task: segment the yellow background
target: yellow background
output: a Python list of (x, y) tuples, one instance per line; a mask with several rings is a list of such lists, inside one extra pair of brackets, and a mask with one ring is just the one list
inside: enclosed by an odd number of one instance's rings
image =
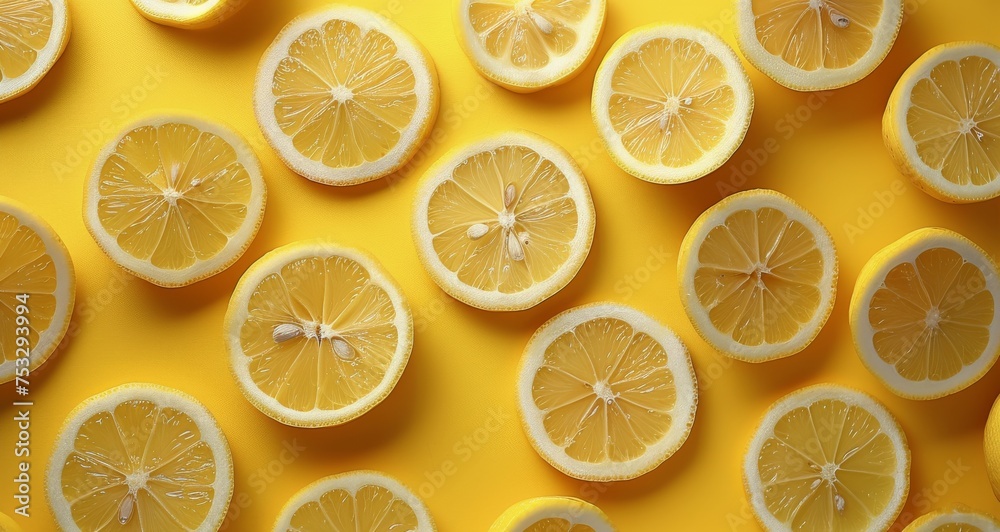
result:
[[(322, 0), (257, 0), (224, 25), (198, 33), (148, 23), (124, 0), (72, 0), (73, 34), (66, 52), (50, 74), (30, 94), (0, 106), (0, 193), (26, 203), (54, 226), (70, 248), (79, 280), (73, 331), (62, 352), (34, 375), (33, 386), (34, 517), (24, 522), (29, 531), (55, 528), (44, 498), (43, 472), (58, 429), (67, 413), (84, 398), (121, 383), (147, 380), (195, 395), (217, 416), (231, 444), (237, 472), (230, 530), (268, 530), (289, 495), (324, 475), (362, 468), (385, 470), (422, 493), (442, 532), (483, 531), (508, 505), (527, 497), (557, 494), (577, 496), (599, 504), (622, 531), (755, 529), (741, 488), (742, 452), (762, 412), (781, 395), (819, 381), (850, 384), (880, 397), (902, 422), (913, 451), (912, 490), (901, 523), (932, 508), (958, 502), (1000, 514), (986, 478), (982, 446), (983, 426), (1000, 384), (997, 368), (967, 391), (928, 403), (895, 398), (865, 370), (852, 348), (846, 314), (855, 276), (872, 253), (913, 229), (935, 224), (962, 232), (994, 255), (1000, 251), (998, 200), (967, 206), (946, 205), (913, 188), (893, 168), (880, 139), (880, 119), (888, 94), (905, 67), (931, 46), (958, 39), (996, 40), (1000, 4), (991, 0), (907, 0), (908, 15), (891, 54), (873, 75), (850, 87), (818, 96), (786, 90), (747, 65), (756, 93), (756, 109), (746, 141), (727, 166), (695, 183), (660, 187), (626, 176), (603, 152), (589, 114), (589, 94), (597, 63), (614, 41), (630, 28), (656, 21), (708, 26), (734, 45), (731, 5), (725, 1), (610, 0), (607, 26), (594, 63), (566, 86), (524, 97), (495, 87), (476, 74), (457, 44), (448, 0), (352, 0), (392, 17), (428, 47), (440, 71), (443, 99), (435, 137), (400, 176), (346, 190), (316, 185), (286, 170), (266, 144), (253, 119), (250, 93), (258, 59), (280, 28), (298, 14), (326, 3)], [(309, 430), (284, 427), (247, 404), (228, 372), (222, 336), (222, 319), (237, 279), (256, 258), (279, 245), (309, 237), (325, 237), (375, 253), (405, 289), (416, 319), (415, 347), (409, 366), (393, 394), (372, 412), (342, 427)], [(589, 259), (576, 279), (557, 296), (531, 310), (509, 315), (474, 310), (445, 296), (421, 269), (410, 234), (411, 199), (421, 173), (450, 147), (505, 128), (527, 128), (549, 137), (571, 151), (585, 168), (599, 213), (595, 240)], [(517, 422), (514, 389), (516, 365), (528, 336), (546, 319), (569, 307), (604, 299), (631, 304), (673, 327), (691, 348), (702, 394), (693, 432), (684, 447), (662, 466), (638, 480), (607, 485), (578, 482), (559, 474), (534, 453)], [(141, 113), (174, 107), (230, 123), (246, 135), (262, 160), (270, 195), (262, 229), (244, 257), (226, 272), (189, 288), (164, 290), (120, 273), (91, 240), (81, 220), (83, 178), (102, 139)], [(812, 347), (790, 359), (758, 365), (732, 363), (712, 351), (695, 333), (679, 305), (675, 262), (679, 242), (696, 216), (733, 189), (770, 187), (790, 195), (816, 214), (831, 229), (840, 253), (840, 282), (833, 316)], [(11, 512), (12, 386), (0, 389), (0, 511)], [(283, 442), (304, 448), (296, 459), (282, 454)]]

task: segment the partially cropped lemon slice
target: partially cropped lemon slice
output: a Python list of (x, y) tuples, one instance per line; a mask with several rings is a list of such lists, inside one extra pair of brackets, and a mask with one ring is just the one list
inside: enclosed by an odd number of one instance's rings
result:
[(761, 362), (795, 354), (809, 345), (826, 322), (834, 304), (838, 271), (836, 251), (830, 233), (813, 215), (786, 196), (770, 190), (751, 190), (732, 195), (710, 208), (696, 220), (682, 242), (678, 263), (678, 274), (683, 307), (700, 335), (717, 350), (731, 357), (748, 362)]
[(33, 370), (45, 362), (57, 347), (68, 328), (74, 305), (76, 280), (69, 252), (51, 227), (20, 204), (0, 196), (0, 331), (0, 384), (14, 380), (19, 370)]
[(12, 99), (29, 91), (49, 72), (64, 50), (70, 35), (70, 18), (65, 0), (0, 0), (0, 103)]
[(229, 18), (247, 4), (249, 0), (132, 0), (133, 5), (146, 18), (157, 23), (184, 29), (202, 29), (214, 26)]
[(992, 367), (1000, 353), (1000, 284), (997, 267), (984, 251), (961, 235), (945, 229), (925, 228), (911, 233), (883, 249), (871, 258), (859, 274), (850, 306), (850, 324), (859, 356), (871, 372), (896, 394), (910, 399), (932, 399), (960, 391), (978, 380)]
[(609, 303), (579, 307), (559, 314), (539, 328), (526, 346), (519, 371), (518, 396), (519, 408), (527, 437), (538, 453), (555, 468), (574, 478), (598, 481), (626, 480), (640, 476), (655, 468), (676, 452), (686, 440), (694, 420), (698, 397), (694, 373), (688, 352), (673, 331), (631, 307)]
[(835, 385), (818, 385), (797, 391), (779, 400), (766, 413), (751, 442), (744, 460), (744, 481), (753, 512), (766, 530), (835, 530), (845, 532), (887, 530), (901, 510), (909, 488), (910, 453), (904, 435), (893, 416), (875, 399), (865, 394)]
[(539, 497), (518, 502), (509, 508), (493, 523), (488, 532), (614, 532), (614, 528), (604, 513), (597, 507), (579, 499), (568, 497)]
[(984, 436), (984, 448), (986, 460), (986, 469), (996, 498), (1000, 501), (1000, 396), (994, 403), (994, 404), (987, 420)]
[(314, 532), (337, 531), (433, 532), (435, 527), (426, 506), (412, 491), (395, 479), (375, 471), (356, 471), (324, 478), (304, 488), (293, 496), (282, 510), (273, 528), (274, 532)]
[(810, 91), (833, 89), (857, 82), (872, 72), (888, 54), (896, 38), (902, 21), (903, 0), (736, 0), (736, 16), (738, 43), (745, 57), (762, 72), (780, 84), (795, 90)]
[(749, 126), (754, 99), (749, 79), (734, 51), (718, 37), (704, 30), (683, 26), (655, 25), (635, 29), (618, 40), (605, 57), (597, 73), (592, 98), (592, 114), (600, 134), (611, 156), (620, 167), (633, 176), (656, 183), (681, 183), (699, 178), (718, 168), (729, 159), (741, 143)]
[(979, 201), (1000, 196), (1000, 48), (988, 43), (958, 42), (938, 46), (925, 53), (904, 72), (891, 94), (883, 119), (883, 137), (891, 155), (898, 168), (926, 192), (945, 201), (961, 203)]
[(314, 13), (298, 17), (284, 28), (265, 53), (258, 67), (254, 99), (257, 120), (266, 138), (287, 166), (308, 179), (330, 185), (353, 185), (386, 176), (406, 164), (430, 132), (436, 119), (440, 96), (436, 71), (432, 58), (410, 34), (386, 18), (365, 9), (336, 5)]
[(233, 490), (232, 457), (225, 437), (211, 414), (195, 399), (174, 390), (150, 384), (131, 384), (112, 389), (86, 400), (71, 412), (57, 439), (47, 474), (47, 496), (55, 518), (63, 531), (140, 531), (155, 532), (179, 530), (208, 532), (218, 530), (228, 509)]
[(294, 243), (270, 252), (252, 265), (241, 279), (231, 299), (225, 322), (227, 346), (234, 375), (246, 398), (265, 414), (283, 423), (303, 427), (331, 426), (349, 421), (368, 411), (389, 395), (405, 368), (412, 346), (412, 316), (401, 289), (376, 260), (366, 254), (320, 241)]
[(125, 128), (97, 157), (85, 188), (84, 219), (88, 229), (105, 253), (115, 262), (131, 273), (152, 283), (166, 287), (185, 286), (223, 271), (239, 258), (250, 244), (262, 220), (266, 197), (265, 186), (256, 156), (240, 135), (227, 127), (190, 116), (167, 114), (142, 119)]
[(457, 24), (460, 42), (475, 67), (483, 76), (515, 92), (531, 92), (569, 81), (585, 68), (592, 58), (603, 31), (607, 6), (605, 0), (461, 0), (458, 5)]
[(559, 291), (573, 279), (589, 253), (595, 226), (595, 213), (589, 189), (582, 172), (566, 151), (549, 141), (534, 134), (512, 132), (485, 139), (455, 150), (441, 159), (426, 175), (420, 184), (416, 199), (413, 231), (422, 263), (437, 283), (452, 296), (470, 305), (487, 310), (520, 310), (534, 306)]
[(1000, 532), (1000, 521), (989, 515), (962, 508), (956, 508), (945, 511), (937, 511), (926, 514), (915, 520), (906, 527), (903, 532)]

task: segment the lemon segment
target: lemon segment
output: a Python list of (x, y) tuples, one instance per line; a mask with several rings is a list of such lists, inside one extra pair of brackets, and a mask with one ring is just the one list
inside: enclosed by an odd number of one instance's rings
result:
[(941, 200), (956, 203), (981, 201), (1000, 196), (1000, 48), (988, 43), (958, 42), (937, 46), (925, 53), (904, 72), (891, 94), (883, 119), (883, 138), (896, 166), (922, 190)]
[(796, 354), (810, 344), (826, 322), (834, 304), (838, 271), (836, 251), (830, 233), (813, 215), (784, 195), (770, 190), (751, 190), (731, 195), (706, 211), (696, 220), (682, 242), (678, 262), (678, 272), (682, 304), (696, 330), (714, 348), (727, 356), (749, 362), (761, 362)]
[(273, 528), (274, 532), (320, 532), (334, 530), (434, 532), (435, 528), (426, 506), (412, 491), (395, 479), (375, 471), (354, 471), (348, 473), (327, 477), (302, 489), (291, 498), (282, 510)]
[(1000, 397), (998, 397), (992, 408), (987, 421), (984, 436), (984, 447), (986, 462), (986, 470), (996, 497), (1000, 501)]
[(1000, 521), (989, 515), (960, 507), (947, 510), (931, 512), (920, 517), (909, 524), (902, 532), (1000, 532)]
[(585, 68), (592, 58), (603, 31), (607, 9), (606, 0), (460, 0), (456, 20), (460, 42), (476, 69), (489, 80), (515, 92), (532, 92), (569, 81)]
[(932, 399), (960, 391), (978, 380), (993, 366), (1000, 351), (1000, 320), (997, 315), (1000, 290), (997, 267), (984, 251), (966, 238), (946, 229), (926, 228), (911, 233), (880, 251), (868, 262), (859, 275), (850, 306), (850, 325), (859, 356), (869, 370), (897, 395), (912, 399)]
[(65, 0), (0, 0), (0, 103), (13, 99), (29, 91), (49, 72), (64, 50), (70, 35), (70, 20)]
[(58, 437), (47, 474), (47, 495), (54, 515), (62, 530), (150, 531), (185, 530), (206, 532), (217, 530), (226, 514), (233, 490), (232, 457), (225, 437), (211, 414), (196, 400), (177, 391), (150, 384), (131, 384), (112, 389), (84, 401), (70, 414)]
[(413, 232), (421, 261), (436, 283), (453, 297), (469, 305), (488, 310), (520, 310), (534, 306), (559, 291), (573, 279), (589, 253), (595, 226), (595, 212), (588, 185), (580, 169), (564, 149), (537, 135), (520, 132), (510, 132), (472, 143), (445, 156), (429, 170), (419, 185), (414, 209)]
[(579, 307), (561, 313), (540, 327), (526, 346), (519, 371), (518, 396), (520, 413), (527, 437), (538, 453), (555, 468), (572, 478), (600, 481), (625, 480), (641, 476), (659, 465), (677, 451), (687, 438), (694, 420), (698, 396), (693, 368), (686, 348), (672, 331), (641, 312), (622, 305), (608, 303)]
[(436, 119), (440, 95), (436, 71), (432, 58), (410, 34), (386, 18), (365, 9), (343, 6), (332, 7), (296, 18), (282, 30), (262, 57), (256, 76), (254, 102), (257, 120), (267, 140), (288, 167), (308, 179), (328, 185), (353, 185), (383, 177), (399, 169), (408, 162), (430, 132)]
[(701, 29), (682, 26), (656, 25), (635, 29), (618, 40), (605, 57), (597, 72), (592, 100), (592, 114), (599, 132), (611, 156), (622, 169), (633, 176), (655, 183), (683, 183), (699, 178), (718, 168), (729, 159), (741, 143), (749, 126), (754, 100), (752, 88), (746, 73), (733, 50), (717, 36)]
[(604, 513), (597, 507), (584, 501), (570, 497), (540, 497), (521, 501), (511, 506), (493, 523), (488, 532), (614, 532), (614, 528)]
[(781, 399), (768, 409), (754, 435), (744, 460), (744, 482), (752, 508), (759, 522), (768, 530), (823, 530), (852, 531), (887, 530), (902, 508), (909, 486), (910, 453), (904, 435), (892, 415), (875, 399), (865, 394), (835, 385), (817, 385), (797, 391)]
[(247, 4), (249, 0), (132, 0), (133, 5), (139, 13), (151, 21), (156, 23), (183, 29), (204, 29), (217, 25), (232, 16)]

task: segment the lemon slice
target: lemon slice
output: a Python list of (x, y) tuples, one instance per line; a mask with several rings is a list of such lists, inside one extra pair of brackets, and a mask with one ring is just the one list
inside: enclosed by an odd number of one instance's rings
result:
[(25, 377), (24, 370), (32, 371), (45, 362), (57, 347), (67, 331), (74, 306), (76, 280), (73, 266), (68, 250), (50, 226), (18, 203), (0, 196), (0, 331), (0, 384), (12, 381), (19, 372)]
[(991, 516), (963, 508), (956, 508), (945, 511), (937, 511), (926, 514), (915, 520), (906, 527), (903, 532), (1000, 532), (1000, 522)]
[(308, 179), (330, 185), (353, 185), (386, 176), (406, 164), (429, 134), (436, 119), (440, 95), (436, 71), (432, 58), (412, 36), (391, 21), (365, 9), (343, 6), (331, 6), (321, 11), (297, 17), (283, 29), (265, 53), (258, 67), (254, 100), (257, 120), (267, 140), (287, 166)]
[(521, 501), (510, 507), (493, 523), (488, 532), (614, 532), (614, 528), (604, 513), (596, 506), (575, 498), (567, 497), (540, 497)]
[(581, 72), (592, 59), (603, 31), (607, 6), (605, 0), (460, 0), (456, 19), (460, 42), (476, 69), (486, 78), (512, 91), (526, 93), (567, 82)]
[(674, 332), (643, 313), (623, 305), (606, 303), (579, 307), (561, 313), (540, 327), (526, 346), (519, 371), (518, 395), (519, 407), (526, 435), (537, 452), (556, 469), (573, 478), (603, 482), (636, 478), (655, 468), (677, 451), (687, 438), (694, 420), (698, 397), (694, 373), (688, 352)]
[(1000, 282), (996, 266), (983, 250), (961, 235), (945, 229), (925, 228), (911, 233), (880, 251), (865, 265), (858, 277), (850, 307), (850, 325), (859, 356), (869, 370), (897, 395), (912, 399), (933, 399), (959, 391), (973, 384), (992, 367), (1000, 352), (1000, 318), (997, 307), (1000, 296)]
[(292, 532), (355, 531), (382, 531), (433, 532), (435, 528), (426, 506), (413, 492), (396, 480), (382, 473), (371, 471), (355, 471), (324, 478), (302, 489), (292, 497), (282, 510), (274, 526), (274, 532)]
[(897, 167), (927, 193), (945, 201), (960, 203), (980, 201), (1000, 196), (1000, 48), (986, 43), (958, 42), (938, 46), (925, 53), (904, 72), (891, 94), (883, 119), (883, 138)]
[(223, 271), (238, 259), (250, 244), (262, 220), (266, 198), (265, 186), (257, 157), (239, 134), (224, 126), (193, 117), (171, 114), (147, 117), (125, 128), (98, 156), (85, 187), (84, 216), (87, 227), (103, 251), (115, 262), (134, 275), (163, 287), (185, 286)]
[(229, 18), (247, 4), (247, 0), (132, 0), (134, 7), (146, 18), (156, 23), (186, 29), (203, 29), (214, 26)]
[(744, 480), (752, 510), (766, 530), (823, 530), (856, 531), (887, 530), (901, 510), (909, 488), (910, 455), (905, 436), (891, 414), (876, 400), (866, 394), (835, 385), (817, 385), (794, 392), (776, 402), (766, 413), (751, 442), (744, 460)]
[(253, 264), (242, 277), (230, 301), (225, 324), (231, 366), (238, 383), (247, 399), (265, 414), (285, 424), (304, 427), (328, 426), (344, 423), (362, 415), (386, 398), (405, 369), (412, 346), (412, 316), (399, 286), (372, 256), (317, 240), (291, 244), (272, 251)]
[(838, 88), (857, 82), (873, 71), (884, 59), (894, 43), (902, 21), (903, 0), (736, 0), (736, 19), (738, 43), (745, 57), (759, 70), (783, 86), (800, 91), (814, 91)]
[(727, 356), (749, 362), (761, 362), (795, 354), (810, 344), (828, 319), (834, 304), (838, 271), (836, 251), (830, 233), (813, 215), (786, 196), (770, 190), (751, 190), (731, 195), (706, 211), (694, 223), (682, 242), (678, 263), (678, 272), (682, 304), (697, 331), (713, 347)]
[(1000, 397), (998, 397), (992, 408), (987, 421), (984, 437), (984, 446), (986, 461), (986, 469), (996, 498), (1000, 501)]
[(536, 305), (565, 287), (575, 276), (589, 253), (595, 226), (595, 212), (587, 182), (578, 166), (564, 149), (537, 135), (521, 132), (510, 132), (472, 143), (445, 156), (429, 170), (420, 184), (416, 197), (413, 232), (421, 261), (437, 284), (453, 297), (472, 306), (488, 310), (522, 310)]
[(214, 531), (222, 524), (233, 492), (232, 457), (225, 437), (212, 415), (195, 399), (177, 391), (151, 384), (130, 384), (111, 389), (86, 400), (71, 412), (57, 439), (47, 474), (47, 495), (56, 521), (64, 531), (97, 530), (165, 531), (169, 530)]
[(754, 96), (747, 74), (733, 50), (717, 36), (701, 29), (681, 26), (655, 25), (635, 29), (618, 40), (606, 55), (597, 72), (592, 100), (592, 114), (599, 132), (611, 156), (620, 167), (631, 175), (655, 183), (683, 183), (699, 178), (718, 168), (729, 159), (742, 142), (752, 115)]
[(8, 101), (29, 91), (49, 72), (64, 50), (70, 35), (70, 20), (65, 0), (0, 0), (0, 102)]

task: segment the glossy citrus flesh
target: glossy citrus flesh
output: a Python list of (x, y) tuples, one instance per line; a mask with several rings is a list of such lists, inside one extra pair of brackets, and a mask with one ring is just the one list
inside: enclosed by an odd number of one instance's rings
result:
[(354, 493), (344, 489), (335, 489), (325, 492), (316, 500), (307, 502), (297, 509), (291, 517), (289, 530), (300, 531), (355, 530), (389, 532), (418, 530), (419, 521), (414, 509), (404, 500), (399, 498), (387, 488), (375, 485), (364, 485)]
[[(0, 211), (0, 326), (5, 332), (0, 338), (0, 363), (17, 359), (16, 338), (27, 336), (29, 346), (38, 346), (40, 333), (48, 328), (58, 312), (65, 311), (57, 308), (57, 276), (56, 265), (40, 236), (32, 229), (24, 225), (12, 214)], [(25, 294), (29, 296), (24, 303), (28, 308), (26, 325), (17, 324), (17, 307), (23, 303), (17, 297)], [(27, 334), (14, 334), (19, 327), (27, 327)]]
[(594, 532), (594, 529), (588, 525), (582, 524), (573, 524), (568, 520), (561, 518), (544, 518), (524, 528), (522, 532)]
[(0, 0), (0, 80), (19, 77), (27, 72), (37, 60), (39, 51), (48, 43), (53, 26), (53, 6), (49, 0)]
[(469, 3), (468, 17), (485, 50), (493, 57), (521, 69), (534, 70), (547, 66), (553, 57), (564, 56), (573, 50), (583, 36), (577, 34), (577, 26), (583, 22), (592, 8), (592, 0), (536, 0), (530, 3), (519, 0), (475, 0)]

